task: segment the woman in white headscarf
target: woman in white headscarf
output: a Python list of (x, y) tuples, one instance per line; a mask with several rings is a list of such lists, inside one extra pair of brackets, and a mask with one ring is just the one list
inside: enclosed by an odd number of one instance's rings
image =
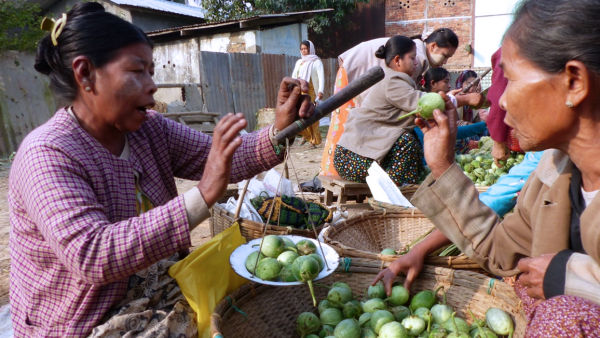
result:
[[(296, 63), (291, 77), (306, 80), (309, 84), (309, 92), (307, 93), (311, 98), (312, 101), (317, 101), (322, 100), (324, 88), (324, 71), (323, 64), (320, 58), (316, 55), (313, 43), (309, 40), (301, 41), (300, 50), (302, 57)], [(319, 129), (319, 123), (317, 122), (299, 134), (304, 137), (304, 139), (314, 145), (317, 145), (321, 143), (321, 137)]]

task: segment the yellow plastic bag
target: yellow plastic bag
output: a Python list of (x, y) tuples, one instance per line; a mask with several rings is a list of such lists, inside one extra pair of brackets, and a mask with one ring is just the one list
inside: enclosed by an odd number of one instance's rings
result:
[(169, 268), (169, 275), (175, 279), (187, 301), (196, 313), (198, 326), (198, 337), (203, 338), (210, 338), (210, 317), (216, 305), (223, 297), (237, 289), (248, 281), (236, 274), (231, 267), (229, 261), (230, 254), (238, 247), (246, 242), (240, 232), (239, 225), (236, 221), (232, 226), (228, 228), (191, 253), (184, 259)]

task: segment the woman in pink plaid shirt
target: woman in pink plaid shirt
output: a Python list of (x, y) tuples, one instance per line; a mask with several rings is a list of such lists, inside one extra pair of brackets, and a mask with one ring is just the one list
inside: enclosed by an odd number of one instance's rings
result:
[[(239, 133), (247, 124), (241, 114), (224, 116), (215, 128), (213, 138), (169, 120), (148, 109), (154, 104), (153, 94), (158, 90), (153, 81), (152, 43), (139, 28), (107, 12), (97, 2), (79, 3), (57, 22), (46, 20), (43, 26), (52, 33), (39, 42), (35, 69), (49, 76), (53, 90), (70, 104), (58, 110), (50, 120), (29, 134), (21, 144), (13, 163), (9, 182), (11, 271), (10, 300), (15, 335), (21, 337), (48, 336), (106, 336), (165, 334), (190, 337), (197, 334), (193, 312), (166, 271), (190, 246), (190, 231), (210, 214), (208, 210), (223, 193), (228, 182), (241, 180), (273, 167), (282, 161), (281, 146), (275, 143), (273, 136), (300, 116), (309, 117), (313, 108), (308, 99), (299, 93), (308, 90), (307, 82), (285, 78), (279, 90), (276, 120), (274, 126), (240, 137)], [(174, 177), (199, 180), (198, 186), (178, 197)]]

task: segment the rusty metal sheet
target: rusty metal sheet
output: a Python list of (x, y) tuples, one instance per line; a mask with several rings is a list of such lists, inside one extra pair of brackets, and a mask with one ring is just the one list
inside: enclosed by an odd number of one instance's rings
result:
[(256, 123), (256, 112), (261, 108), (266, 107), (265, 90), (265, 85), (262, 80), (263, 78), (263, 70), (261, 66), (261, 54), (231, 53), (228, 56), (230, 67), (230, 80), (235, 112), (244, 114), (248, 122), (247, 130), (251, 131), (255, 129)]
[(265, 103), (267, 107), (275, 107), (276, 104), (277, 94), (281, 80), (288, 73), (284, 55), (268, 54), (261, 54), (261, 60), (263, 71), (263, 80), (265, 91)]
[(202, 94), (207, 112), (219, 112), (222, 116), (230, 112), (234, 112), (235, 108), (231, 86), (230, 77), (229, 60), (226, 53), (206, 52), (200, 52), (201, 81), (202, 85)]

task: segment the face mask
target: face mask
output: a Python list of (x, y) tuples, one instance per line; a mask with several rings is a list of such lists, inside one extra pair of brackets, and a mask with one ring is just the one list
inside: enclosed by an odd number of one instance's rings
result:
[(436, 67), (441, 66), (446, 59), (444, 55), (440, 54), (435, 54), (431, 53), (430, 55), (429, 53), (429, 59), (431, 66)]

